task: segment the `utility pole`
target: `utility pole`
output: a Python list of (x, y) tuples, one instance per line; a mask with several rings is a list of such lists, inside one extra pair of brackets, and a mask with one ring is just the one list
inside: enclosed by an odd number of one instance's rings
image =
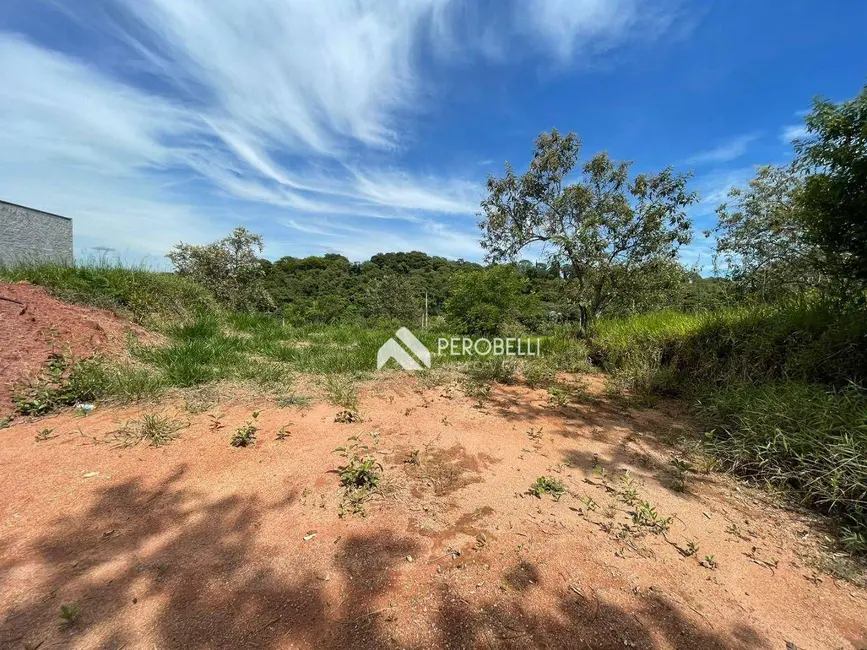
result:
[(425, 291), (425, 307), (423, 327), (424, 330), (427, 330), (428, 324), (428, 293), (429, 292)]

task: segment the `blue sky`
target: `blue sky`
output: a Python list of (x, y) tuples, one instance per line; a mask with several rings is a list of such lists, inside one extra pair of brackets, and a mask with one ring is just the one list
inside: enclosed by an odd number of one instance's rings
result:
[(382, 251), (419, 250), (452, 258), (481, 259), (475, 217), (487, 174), (499, 174), (506, 159), (521, 169), (528, 163), (535, 134), (554, 127), (581, 135), (585, 156), (604, 149), (616, 157), (635, 161), (634, 171), (653, 171), (670, 164), (695, 171), (693, 186), (703, 198), (693, 210), (697, 240), (682, 252), (683, 262), (709, 264), (710, 255), (701, 231), (714, 223), (713, 210), (732, 186), (745, 183), (757, 164), (787, 162), (803, 113), (816, 93), (838, 101), (855, 95), (867, 79), (867, 2), (813, 2), (582, 0), (255, 0), (2, 0), (0, 14), (0, 198), (73, 217), (79, 255), (103, 246), (128, 258), (158, 260), (176, 241), (211, 242), (239, 223), (266, 236), (266, 258), (339, 252), (356, 261)]

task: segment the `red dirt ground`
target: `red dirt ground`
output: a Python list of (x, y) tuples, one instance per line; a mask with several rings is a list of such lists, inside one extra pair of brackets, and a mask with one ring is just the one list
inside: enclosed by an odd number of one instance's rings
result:
[[(191, 422), (179, 439), (164, 447), (116, 448), (104, 441), (120, 422), (153, 408), (98, 409), (84, 419), (65, 414), (0, 430), (0, 647), (7, 648), (326, 648), (786, 648), (861, 648), (867, 646), (867, 592), (812, 568), (822, 536), (807, 517), (778, 509), (757, 493), (717, 474), (691, 476), (685, 492), (672, 491), (667, 462), (672, 452), (661, 442), (684, 421), (674, 410), (631, 411), (604, 400), (561, 408), (550, 407), (544, 390), (498, 386), (481, 406), (454, 387), (422, 388), (406, 376), (365, 386), (360, 400), (363, 423), (337, 424), (335, 407), (318, 402), (306, 411), (238, 398), (219, 404), (219, 413), (185, 414), (180, 401), (162, 404), (160, 411)], [(381, 495), (365, 505), (366, 516), (339, 513), (342, 492), (335, 469), (343, 460), (333, 451), (351, 436), (376, 431), (385, 480)], [(641, 496), (672, 520), (667, 534), (637, 533), (620, 482), (627, 469)], [(228, 438), (256, 409), (262, 409), (258, 442), (253, 448), (231, 448)], [(526, 495), (530, 483), (543, 474), (561, 478), (568, 491), (559, 501)], [(72, 625), (59, 619), (60, 605), (76, 602), (80, 615)], [(52, 426), (56, 437), (36, 443), (34, 434)], [(697, 557), (680, 553), (690, 539), (699, 545)], [(715, 570), (698, 564), (705, 555), (715, 556)], [(283, 424), (291, 434), (284, 441), (274, 439)], [(418, 464), (406, 462), (417, 449)]]
[(146, 331), (125, 321), (108, 311), (87, 307), (71, 305), (48, 296), (43, 289), (25, 282), (12, 284), (0, 282), (0, 295), (19, 302), (0, 301), (0, 415), (11, 411), (13, 386), (16, 382), (36, 376), (52, 354), (70, 354), (77, 359), (88, 358), (97, 353), (116, 355), (125, 352), (127, 331), (131, 331), (138, 336), (147, 337)]

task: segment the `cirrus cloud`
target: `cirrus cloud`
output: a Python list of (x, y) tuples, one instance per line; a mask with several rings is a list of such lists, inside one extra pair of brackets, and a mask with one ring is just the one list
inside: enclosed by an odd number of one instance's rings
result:
[[(436, 96), (425, 75), (431, 65), (461, 65), (460, 57), (441, 58), (447, 50), (478, 56), (476, 42), (484, 40), (483, 56), (508, 50), (495, 44), (531, 43), (535, 50), (565, 61), (589, 50), (615, 47), (647, 27), (647, 8), (637, 0), (514, 2), (493, 21), (460, 21), (468, 6), (459, 0), (320, 1), (283, 0), (108, 0), (104, 3), (57, 1), (53, 20), (66, 20), (66, 30), (81, 32), (94, 47), (73, 52), (54, 49), (0, 25), (0, 59), (4, 64), (4, 83), (0, 85), (0, 197), (74, 217), (78, 248), (107, 246), (137, 254), (160, 255), (180, 239), (206, 242), (240, 221), (278, 243), (268, 252), (338, 250), (351, 254), (393, 246), (479, 257), (474, 218), (484, 187), (475, 169), (444, 172), (401, 164), (415, 125)], [(99, 36), (112, 44), (113, 59), (96, 55)], [(533, 5), (533, 21), (525, 18), (529, 5)], [(485, 38), (468, 38), (467, 29)]]

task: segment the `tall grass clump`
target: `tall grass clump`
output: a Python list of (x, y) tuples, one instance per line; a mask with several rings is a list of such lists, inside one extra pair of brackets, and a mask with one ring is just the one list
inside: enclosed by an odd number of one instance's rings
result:
[(171, 342), (164, 346), (139, 347), (133, 351), (138, 358), (159, 368), (169, 383), (174, 386), (186, 387), (232, 377), (244, 360), (243, 353), (248, 344), (243, 338), (226, 333), (218, 316), (206, 313), (187, 323), (170, 327), (167, 332)]
[(708, 433), (709, 445), (728, 470), (774, 486), (790, 490), (804, 503), (838, 519), (843, 529), (842, 540), (855, 550), (867, 552), (867, 391), (854, 384), (837, 389), (822, 385), (797, 381), (784, 381), (752, 385), (740, 384), (714, 390), (699, 402), (698, 414), (713, 429)]
[(676, 393), (698, 399), (698, 413), (710, 432), (707, 444), (726, 468), (762, 483), (789, 490), (803, 502), (839, 520), (842, 530), (841, 538), (852, 550), (867, 551), (867, 394), (863, 388), (867, 372), (867, 319), (861, 308), (840, 309), (825, 303), (724, 310), (716, 313), (688, 314), (666, 311), (597, 323), (590, 343), (594, 360), (637, 394)]
[(23, 280), (44, 287), (49, 294), (61, 300), (111, 310), (138, 323), (151, 326), (199, 312), (216, 310), (217, 305), (212, 293), (202, 286), (190, 280), (171, 273), (153, 270), (145, 265), (130, 266), (103, 258), (99, 258), (68, 265), (53, 263), (26, 263), (12, 267), (0, 267), (0, 281), (15, 282)]
[(590, 352), (585, 341), (577, 337), (574, 332), (567, 330), (557, 331), (553, 336), (543, 337), (540, 344), (541, 359), (548, 365), (558, 370), (569, 372), (589, 372), (593, 370), (590, 358)]
[(867, 318), (859, 310), (841, 311), (829, 305), (819, 304), (788, 307), (762, 307), (750, 309), (731, 309), (714, 313), (692, 314), (664, 311), (622, 319), (598, 322), (591, 336), (592, 357), (600, 366), (625, 378), (634, 388), (677, 392), (699, 389), (703, 386), (745, 382), (759, 382), (789, 379), (843, 386), (849, 382), (863, 380), (867, 374)]

